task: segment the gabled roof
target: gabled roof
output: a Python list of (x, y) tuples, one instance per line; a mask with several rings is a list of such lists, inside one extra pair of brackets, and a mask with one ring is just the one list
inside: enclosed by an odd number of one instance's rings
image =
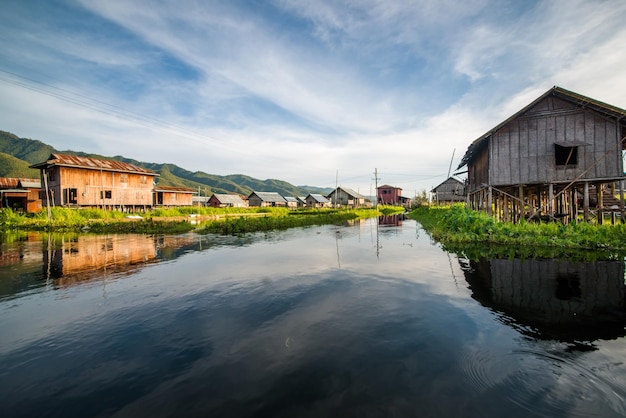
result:
[(187, 193), (189, 194), (196, 193), (196, 190), (191, 188), (184, 187), (168, 186), (157, 186), (153, 189), (158, 192), (162, 192), (183, 193)]
[(268, 202), (286, 202), (286, 201), (281, 195), (276, 192), (252, 192), (249, 197), (251, 197), (255, 195), (260, 199), (263, 201)]
[(343, 187), (338, 187), (329, 194), (329, 196), (335, 193), (339, 190), (342, 190), (347, 194), (352, 197), (362, 199), (366, 199), (365, 197), (361, 195), (357, 192), (349, 188)]
[(451, 183), (456, 183), (461, 186), (465, 185), (464, 184), (463, 182), (453, 177), (450, 177), (432, 189), (431, 192), (435, 192), (437, 189), (446, 184)]
[(329, 203), (329, 201), (327, 198), (320, 194), (310, 194), (307, 196), (307, 200), (310, 197), (318, 203)]
[(152, 176), (158, 176), (158, 174), (150, 170), (128, 163), (110, 160), (105, 160), (88, 157), (54, 153), (53, 152), (45, 162), (34, 164), (30, 166), (31, 168), (42, 169), (54, 166), (61, 166), (72, 167), (96, 170), (100, 170), (141, 174)]
[(473, 158), (475, 153), (484, 142), (499, 130), (549, 96), (554, 96), (572, 103), (579, 107), (593, 110), (609, 117), (622, 118), (626, 116), (626, 110), (602, 102), (556, 86), (555, 86), (513, 115), (493, 128), (483, 135), (472, 142), (468, 148), (461, 162), (457, 168), (457, 170), (468, 164)]
[(299, 200), (295, 197), (288, 196), (284, 196), (284, 199), (288, 202), (293, 202), (297, 203), (298, 201)]
[(0, 188), (7, 189), (7, 188), (11, 188), (12, 189), (17, 188), (19, 182), (19, 178), (6, 178), (2, 177), (4, 178), (0, 178)]
[(24, 188), (41, 188), (41, 182), (39, 179), (17, 178), (12, 178), (0, 177), (0, 189), (5, 189), (9, 188), (13, 189)]
[(216, 199), (221, 203), (224, 204), (241, 205), (245, 204), (244, 200), (239, 195), (229, 194), (218, 194), (216, 193), (211, 196)]
[(41, 184), (41, 180), (39, 179), (20, 179), (19, 182), (19, 186), (23, 188), (34, 188), (39, 189), (42, 187)]

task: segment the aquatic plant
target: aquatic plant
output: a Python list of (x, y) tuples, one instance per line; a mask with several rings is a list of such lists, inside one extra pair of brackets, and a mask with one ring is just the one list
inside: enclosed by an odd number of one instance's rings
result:
[(586, 249), (620, 251), (626, 250), (626, 225), (622, 224), (614, 225), (597, 225), (582, 223), (565, 225), (557, 222), (545, 223), (532, 223), (521, 220), (518, 224), (497, 221), (487, 214), (467, 209), (462, 204), (449, 207), (421, 207), (412, 211), (409, 216), (421, 223), (424, 229), (436, 240), (449, 247), (461, 243), (495, 244), (512, 246), (520, 248), (537, 248)]

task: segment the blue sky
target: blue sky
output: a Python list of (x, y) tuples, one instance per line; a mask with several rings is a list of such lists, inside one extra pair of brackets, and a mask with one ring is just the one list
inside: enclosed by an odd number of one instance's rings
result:
[(127, 156), (141, 161), (174, 163), (186, 169), (222, 175), (244, 174), (263, 179), (276, 178), (298, 185), (334, 187), (336, 182), (369, 195), (374, 186), (374, 169), (378, 170), (379, 183), (402, 187), (408, 197), (444, 182), (451, 164), (456, 168), (469, 143), (555, 85), (626, 109), (626, 26), (626, 0), (423, 0), (413, 1), (371, 0), (162, 1), (88, 0), (4, 0), (0, 26), (0, 129), (48, 143), (58, 149)]

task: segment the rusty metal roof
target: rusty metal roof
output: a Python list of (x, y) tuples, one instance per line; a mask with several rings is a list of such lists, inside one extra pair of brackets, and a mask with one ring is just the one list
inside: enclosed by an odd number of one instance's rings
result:
[(0, 178), (0, 188), (3, 189), (12, 188), (10, 189), (25, 188), (41, 188), (41, 184), (40, 179), (16, 178)]
[(54, 153), (50, 155), (47, 161), (35, 164), (30, 167), (35, 168), (45, 168), (53, 166), (63, 166), (74, 167), (97, 170), (101, 170), (121, 172), (128, 172), (148, 175), (153, 176), (158, 176), (158, 174), (150, 170), (128, 163), (110, 160), (105, 160), (88, 157)]
[(14, 178), (0, 178), (0, 188), (6, 189), (7, 188), (17, 188), (18, 183), (20, 179)]

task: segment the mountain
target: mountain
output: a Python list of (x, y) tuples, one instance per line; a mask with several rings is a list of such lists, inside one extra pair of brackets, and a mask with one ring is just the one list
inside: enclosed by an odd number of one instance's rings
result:
[(0, 151), (0, 177), (27, 178), (39, 178), (39, 170), (29, 168), (30, 163)]
[(40, 141), (30, 139), (20, 138), (13, 134), (5, 131), (0, 131), (0, 152), (11, 155), (30, 164), (34, 164), (40, 162), (45, 161), (51, 153), (58, 152), (52, 147)]
[(310, 193), (329, 194), (333, 188), (322, 188), (311, 186), (295, 186), (285, 181), (274, 179), (259, 180), (242, 174), (236, 174), (224, 176), (214, 175), (198, 171), (192, 172), (173, 164), (163, 164), (143, 162), (119, 156), (110, 157), (73, 151), (60, 151), (38, 140), (23, 138), (9, 132), (0, 131), (0, 177), (24, 177), (39, 178), (38, 170), (29, 171), (28, 165), (45, 161), (51, 153), (60, 153), (121, 161), (143, 167), (159, 173), (158, 184), (166, 186), (189, 187), (199, 191), (201, 195), (209, 196), (213, 193), (234, 193), (247, 196), (253, 191), (268, 191), (277, 192), (284, 196), (305, 196)]

